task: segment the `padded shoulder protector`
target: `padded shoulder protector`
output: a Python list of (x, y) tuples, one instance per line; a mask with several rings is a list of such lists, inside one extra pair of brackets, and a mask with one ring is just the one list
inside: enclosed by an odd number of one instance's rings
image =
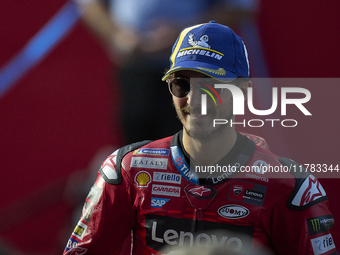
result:
[(293, 174), (296, 180), (295, 186), (287, 202), (287, 208), (300, 211), (320, 202), (328, 199), (324, 190), (318, 179), (315, 177), (303, 167), (294, 161), (287, 158), (282, 157), (278, 160), (285, 166), (288, 166), (291, 170), (291, 174)]
[[(115, 169), (112, 169), (113, 166), (111, 163), (112, 167), (109, 167), (107, 171), (105, 168), (105, 161), (103, 165), (99, 170), (100, 174), (107, 183), (116, 185), (122, 183), (121, 164), (122, 160), (126, 154), (143, 146), (153, 141), (149, 140), (144, 140), (146, 141), (139, 142), (124, 146), (118, 150), (114, 160), (116, 165)], [(109, 158), (107, 160), (111, 158), (109, 156)]]

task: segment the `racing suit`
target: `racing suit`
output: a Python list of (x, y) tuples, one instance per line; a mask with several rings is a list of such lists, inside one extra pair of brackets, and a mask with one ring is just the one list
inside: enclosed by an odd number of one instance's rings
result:
[[(189, 158), (182, 145), (182, 131), (173, 136), (152, 142), (142, 142), (126, 146), (116, 151), (104, 161), (98, 174), (97, 179), (85, 201), (81, 217), (70, 238), (63, 254), (120, 254), (125, 238), (133, 232), (133, 242), (131, 254), (175, 254), (184, 247), (201, 250), (203, 254), (209, 254), (203, 249), (210, 247), (226, 251), (230, 254), (337, 254), (334, 242), (329, 231), (335, 222), (328, 208), (327, 196), (318, 179), (306, 171), (290, 159), (279, 157), (255, 144), (266, 146), (263, 140), (237, 133), (237, 141), (232, 149), (218, 164), (222, 166), (234, 166), (235, 171), (217, 171), (204, 178), (199, 178), (196, 169), (190, 169)], [(279, 168), (285, 167), (291, 171), (269, 172), (270, 166)], [(247, 171), (253, 168), (258, 170), (254, 172)], [(263, 166), (267, 166), (267, 171), (263, 171)]]

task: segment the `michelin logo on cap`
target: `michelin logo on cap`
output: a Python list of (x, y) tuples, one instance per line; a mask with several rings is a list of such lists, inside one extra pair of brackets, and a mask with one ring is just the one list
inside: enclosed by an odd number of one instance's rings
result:
[(209, 40), (209, 36), (207, 35), (202, 35), (198, 41), (193, 40), (193, 38), (194, 34), (192, 33), (191, 32), (188, 36), (188, 42), (191, 46), (196, 47), (201, 47), (210, 49), (212, 47), (207, 43)]
[(209, 40), (209, 36), (205, 34), (200, 37), (198, 41), (193, 39), (194, 34), (190, 33), (188, 36), (188, 44), (193, 47), (182, 49), (178, 52), (177, 58), (179, 58), (188, 55), (200, 55), (209, 57), (221, 60), (224, 54), (221, 53), (213, 50), (210, 50), (211, 46), (207, 43)]

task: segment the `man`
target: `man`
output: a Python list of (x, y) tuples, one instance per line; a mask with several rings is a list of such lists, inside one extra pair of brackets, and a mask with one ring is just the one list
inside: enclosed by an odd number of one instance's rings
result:
[[(147, 139), (155, 140), (175, 133), (181, 128), (180, 124), (176, 119), (176, 114), (172, 106), (166, 87), (162, 86), (161, 76), (167, 63), (167, 59), (173, 43), (182, 28), (197, 23), (207, 20), (213, 17), (221, 22), (240, 29), (245, 24), (252, 24), (252, 18), (256, 12), (258, 0), (174, 0), (170, 1), (166, 0), (76, 0), (82, 11), (82, 19), (105, 48), (110, 58), (114, 63), (114, 72), (119, 79), (121, 93), (121, 122), (123, 139), (127, 144)], [(114, 79), (113, 83), (116, 92), (118, 81)], [(118, 110), (114, 109), (115, 116)], [(154, 107), (155, 103), (159, 107)], [(155, 114), (159, 117), (154, 118)]]
[[(95, 183), (86, 199), (81, 218), (73, 232), (65, 250), (65, 254), (120, 254), (124, 240), (132, 233), (133, 237), (132, 254), (190, 254), (198, 250), (203, 254), (336, 254), (335, 245), (329, 230), (334, 225), (334, 219), (328, 209), (328, 203), (325, 191), (315, 177), (306, 172), (294, 173), (275, 173), (263, 171), (258, 165), (284, 166), (300, 167), (294, 161), (277, 156), (255, 144), (252, 140), (238, 133), (232, 125), (221, 125), (214, 127), (211, 121), (218, 118), (234, 121), (231, 92), (227, 89), (220, 90), (212, 87), (211, 80), (205, 78), (212, 77), (218, 84), (232, 84), (239, 87), (245, 93), (247, 87), (252, 86), (249, 76), (249, 68), (246, 49), (242, 40), (230, 28), (213, 22), (187, 27), (181, 32), (173, 48), (170, 58), (170, 68), (163, 78), (168, 84), (178, 116), (183, 126), (183, 130), (173, 136), (152, 142), (148, 141), (132, 144), (118, 150), (106, 159), (102, 165)], [(221, 104), (214, 104), (213, 99), (203, 99), (201, 91), (207, 91), (206, 88), (212, 89)], [(229, 171), (204, 171), (213, 165)], [(241, 170), (253, 166), (258, 170), (250, 174)], [(254, 140), (264, 142), (259, 137), (250, 136)]]

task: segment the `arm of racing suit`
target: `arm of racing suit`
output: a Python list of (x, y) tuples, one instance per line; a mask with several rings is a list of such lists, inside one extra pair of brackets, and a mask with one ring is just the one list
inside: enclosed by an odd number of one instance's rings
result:
[(64, 254), (82, 254), (119, 255), (122, 249), (124, 241), (131, 231), (135, 223), (133, 208), (134, 195), (131, 187), (128, 181), (124, 178), (125, 172), (121, 173), (116, 171), (116, 151), (103, 162), (100, 172), (105, 171), (108, 175), (114, 179), (120, 174), (120, 184), (110, 184), (104, 180), (100, 173), (97, 174), (97, 179), (94, 184), (85, 201), (81, 217), (68, 242), (65, 249)]
[[(271, 237), (276, 250), (281, 254), (320, 254), (325, 255), (332, 254), (337, 254), (335, 245), (330, 230), (334, 224), (334, 219), (329, 209), (329, 203), (325, 192), (318, 179), (309, 173), (304, 173), (296, 176), (296, 183), (292, 192), (287, 194), (277, 205), (275, 208), (268, 209), (262, 216), (263, 222), (267, 222), (266, 227), (266, 231)], [(287, 163), (294, 164), (298, 163), (281, 157), (281, 161), (285, 166)]]

